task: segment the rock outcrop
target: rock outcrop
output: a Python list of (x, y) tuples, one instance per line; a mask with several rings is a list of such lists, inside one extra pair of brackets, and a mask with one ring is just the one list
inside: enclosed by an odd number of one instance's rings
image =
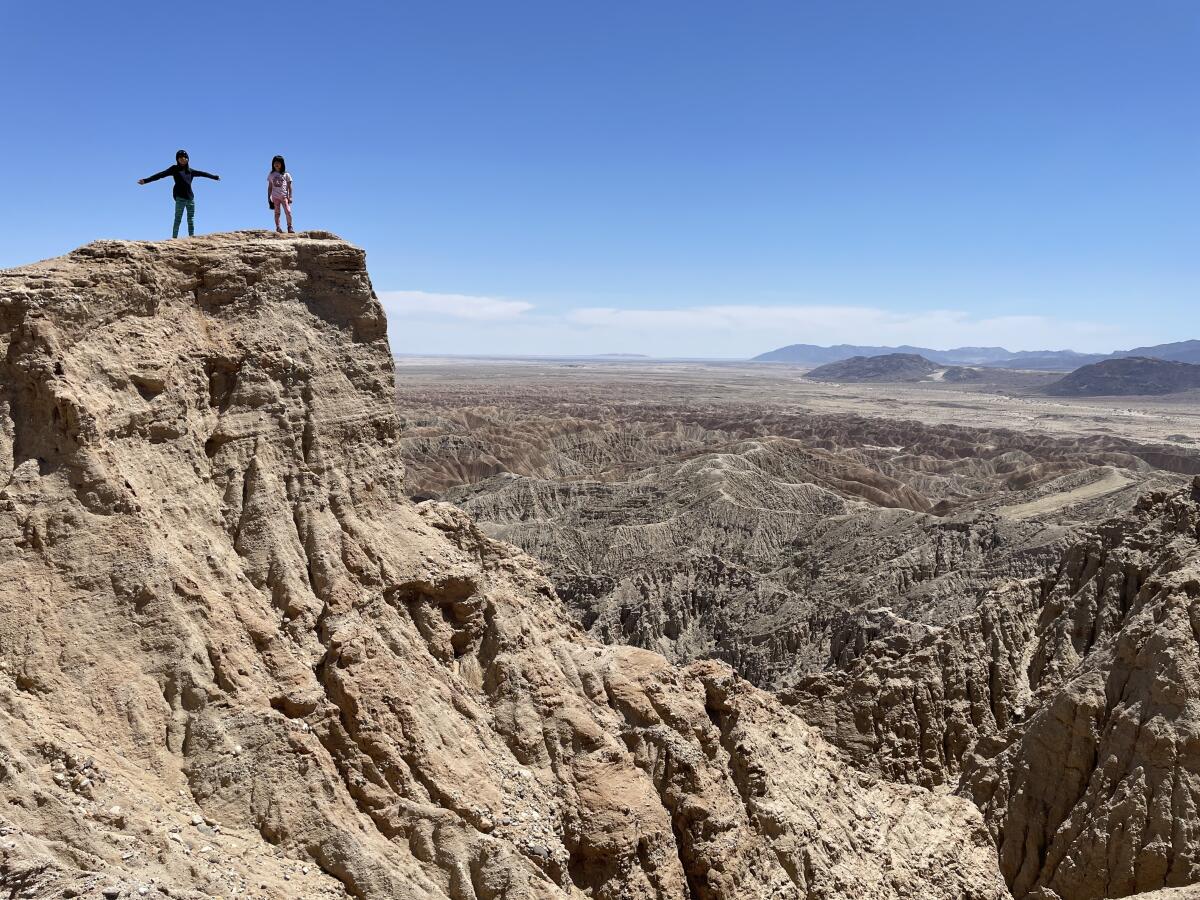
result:
[[(441, 502), (411, 503), (405, 496), (390, 352), (361, 251), (329, 235), (311, 232), (291, 239), (250, 232), (163, 243), (97, 242), (63, 258), (0, 273), (0, 742), (0, 892), (16, 898), (79, 896), (453, 898), (1001, 898), (1005, 892), (983, 820), (970, 802), (861, 773), (789, 709), (713, 661), (677, 668), (647, 650), (602, 646), (578, 630), (537, 565), (520, 551), (487, 537), (463, 513)], [(1016, 792), (997, 781), (996, 798)]]
[(842, 670), (806, 678), (789, 697), (803, 713), (864, 767), (926, 784), (951, 784), (980, 805), (998, 842), (1002, 870), (1015, 896), (1090, 900), (1187, 885), (1200, 880), (1200, 740), (1200, 477), (1189, 489), (1145, 496), (1131, 515), (1097, 526), (1045, 576), (999, 588), (977, 612), (945, 628), (924, 631), (891, 627), (884, 638), (864, 641), (861, 655)]

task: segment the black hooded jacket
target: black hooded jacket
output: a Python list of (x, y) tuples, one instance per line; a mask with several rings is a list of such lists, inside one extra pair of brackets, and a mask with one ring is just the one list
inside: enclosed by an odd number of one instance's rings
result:
[(198, 176), (218, 180), (218, 176), (199, 170), (193, 169), (186, 165), (176, 164), (143, 180), (148, 183), (165, 177), (169, 175), (174, 177), (173, 197), (177, 199), (183, 199), (190, 200), (195, 198), (191, 185), (193, 177)]

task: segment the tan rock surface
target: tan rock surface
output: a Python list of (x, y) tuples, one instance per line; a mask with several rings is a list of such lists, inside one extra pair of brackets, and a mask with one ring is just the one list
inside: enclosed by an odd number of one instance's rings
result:
[(805, 679), (788, 697), (806, 717), (866, 767), (927, 784), (952, 783), (981, 806), (998, 843), (1001, 867), (1015, 896), (1093, 900), (1191, 884), (1200, 879), (1200, 777), (1200, 648), (1200, 481), (1179, 493), (1147, 495), (1129, 516), (1107, 522), (1066, 553), (1055, 572), (999, 590), (977, 612), (938, 632), (872, 641), (850, 668)]
[(1170, 888), (1158, 891), (1146, 892), (1138, 895), (1138, 900), (1198, 900), (1200, 896), (1200, 885), (1181, 888)]
[(969, 802), (861, 774), (787, 708), (714, 662), (677, 669), (647, 650), (601, 647), (576, 629), (536, 564), (514, 548), (489, 539), (453, 507), (404, 499), (390, 355), (361, 252), (329, 235), (245, 233), (162, 243), (96, 242), (64, 258), (1, 273), (0, 518), (0, 889), (13, 897), (105, 896), (455, 898), (1002, 897), (1004, 893), (983, 821)]

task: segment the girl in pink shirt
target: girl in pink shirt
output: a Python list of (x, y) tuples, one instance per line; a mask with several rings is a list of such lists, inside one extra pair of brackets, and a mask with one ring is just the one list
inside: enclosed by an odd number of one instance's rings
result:
[(281, 209), (286, 213), (287, 227), (287, 233), (294, 233), (292, 218), (292, 176), (286, 172), (286, 166), (284, 158), (277, 154), (272, 161), (271, 170), (268, 176), (268, 200), (270, 208), (274, 210), (275, 230), (282, 233), (280, 225), (280, 215)]

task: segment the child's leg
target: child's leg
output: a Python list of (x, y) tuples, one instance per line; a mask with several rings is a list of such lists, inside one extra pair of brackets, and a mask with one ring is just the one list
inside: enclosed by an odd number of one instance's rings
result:
[(278, 200), (274, 200), (274, 219), (275, 227), (277, 231), (281, 230), (280, 225), (281, 201)]
[(176, 197), (172, 234), (172, 238), (177, 238), (184, 209), (185, 201)]
[(194, 226), (195, 204), (194, 198), (186, 201), (187, 216), (188, 232), (189, 236), (194, 236)]
[(283, 201), (282, 206), (283, 205), (289, 232), (293, 227), (291, 203), (290, 199)]

